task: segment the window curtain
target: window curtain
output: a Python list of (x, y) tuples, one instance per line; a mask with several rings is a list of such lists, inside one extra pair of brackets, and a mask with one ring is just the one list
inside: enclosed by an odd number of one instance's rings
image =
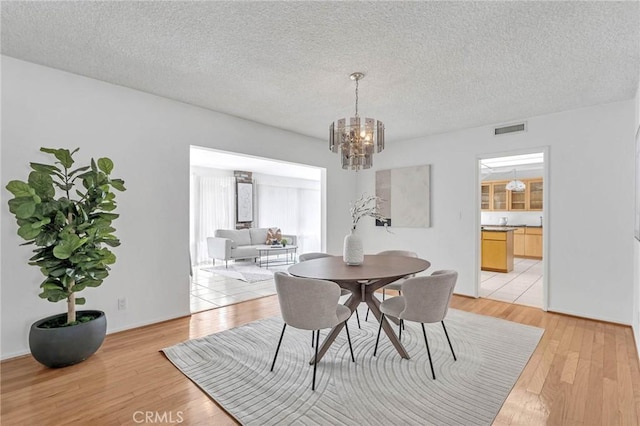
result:
[(321, 220), (320, 189), (296, 188), (257, 183), (258, 226), (262, 228), (267, 227), (279, 227), (283, 234), (296, 235), (298, 248), (296, 253), (317, 252), (321, 250), (320, 234), (321, 230)]
[(191, 218), (190, 222), (191, 234), (190, 244), (193, 264), (198, 264), (211, 262), (207, 250), (207, 237), (213, 237), (216, 229), (235, 229), (235, 210), (234, 205), (235, 177), (220, 177), (200, 176), (196, 174), (191, 174)]

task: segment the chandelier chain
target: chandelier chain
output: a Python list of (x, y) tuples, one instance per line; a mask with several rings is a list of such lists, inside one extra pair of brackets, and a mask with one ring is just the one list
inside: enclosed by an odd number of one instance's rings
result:
[(358, 117), (358, 102), (359, 98), (358, 95), (358, 91), (359, 79), (356, 79), (355, 96), (355, 116)]

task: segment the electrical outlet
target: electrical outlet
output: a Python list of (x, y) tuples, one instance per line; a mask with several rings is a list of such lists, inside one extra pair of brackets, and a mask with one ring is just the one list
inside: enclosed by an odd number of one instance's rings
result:
[(119, 298), (118, 301), (118, 310), (126, 310), (126, 298)]

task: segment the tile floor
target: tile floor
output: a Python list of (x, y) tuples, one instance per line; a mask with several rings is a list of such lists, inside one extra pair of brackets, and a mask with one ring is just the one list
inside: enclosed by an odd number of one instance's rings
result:
[(508, 273), (503, 273), (487, 271), (481, 271), (481, 279), (480, 296), (497, 300), (542, 308), (542, 301), (543, 297), (542, 290), (542, 277), (543, 273), (541, 260), (518, 258), (514, 258), (514, 270)]
[(229, 305), (248, 300), (276, 294), (274, 281), (273, 279), (259, 282), (249, 283), (219, 275), (211, 272), (201, 270), (200, 267), (205, 265), (193, 266), (193, 276), (191, 282), (191, 311), (192, 313)]
[[(515, 258), (513, 272), (507, 273), (481, 271), (481, 281), (480, 296), (492, 299), (542, 308), (542, 261), (533, 259)], [(194, 275), (191, 281), (191, 312), (197, 312), (233, 304), (248, 300), (276, 294), (274, 281), (272, 280), (250, 283), (226, 277), (202, 270), (194, 265), (193, 271)]]

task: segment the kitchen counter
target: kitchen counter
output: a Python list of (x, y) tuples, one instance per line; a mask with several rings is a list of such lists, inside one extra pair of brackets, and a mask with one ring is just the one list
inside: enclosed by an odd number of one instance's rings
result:
[(542, 226), (538, 225), (529, 225), (519, 224), (502, 226), (500, 225), (488, 225), (482, 224), (481, 227), (482, 229), (487, 228), (494, 228), (498, 229), (503, 228), (514, 228), (512, 229), (519, 228), (542, 228)]
[(514, 231), (518, 228), (512, 227), (498, 227), (483, 227), (481, 245), (482, 252), (481, 269), (489, 271), (506, 272), (512, 271), (514, 266)]

